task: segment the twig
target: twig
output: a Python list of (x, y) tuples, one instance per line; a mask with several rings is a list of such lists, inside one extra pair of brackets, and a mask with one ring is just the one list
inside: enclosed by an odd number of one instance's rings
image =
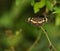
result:
[(40, 33), (37, 38), (33, 44), (27, 51), (31, 51), (35, 46), (37, 44), (41, 37)]
[(46, 31), (45, 31), (43, 27), (41, 27), (41, 28), (46, 36), (50, 46), (50, 51), (53, 47), (54, 51), (57, 51), (53, 44), (51, 42)]
[[(51, 42), (46, 31), (45, 31), (43, 27), (41, 27), (41, 28), (46, 36), (50, 46), (50, 51), (52, 50), (52, 48), (56, 51), (57, 51), (53, 44)], [(36, 40), (33, 44), (27, 51), (31, 51), (36, 44), (37, 44), (40, 39), (40, 34), (39, 34)]]

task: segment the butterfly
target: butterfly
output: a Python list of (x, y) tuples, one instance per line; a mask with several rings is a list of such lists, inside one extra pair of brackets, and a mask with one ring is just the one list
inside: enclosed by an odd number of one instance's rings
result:
[(40, 26), (48, 21), (48, 19), (43, 17), (29, 17), (28, 19), (28, 23), (29, 22), (34, 25), (40, 27)]

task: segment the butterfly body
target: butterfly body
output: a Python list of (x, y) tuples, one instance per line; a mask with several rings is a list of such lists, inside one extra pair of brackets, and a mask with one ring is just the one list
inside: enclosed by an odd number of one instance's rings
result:
[(28, 23), (29, 21), (30, 23), (39, 27), (40, 26), (44, 23), (48, 21), (48, 19), (47, 18), (37, 17), (29, 17), (28, 19)]

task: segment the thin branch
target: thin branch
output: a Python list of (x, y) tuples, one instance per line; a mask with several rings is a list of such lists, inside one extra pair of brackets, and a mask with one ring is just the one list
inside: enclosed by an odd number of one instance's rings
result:
[[(53, 44), (51, 42), (46, 31), (45, 31), (43, 27), (41, 27), (41, 28), (46, 36), (50, 46), (50, 51), (52, 50), (52, 48), (56, 51), (57, 51)], [(37, 44), (41, 37), (40, 38), (40, 34), (39, 34), (36, 40), (33, 44), (27, 51), (31, 51), (35, 46)]]
[(35, 44), (36, 46), (41, 37), (40, 33), (37, 38), (33, 44), (27, 51), (31, 51), (35, 46)]
[(41, 27), (41, 28), (46, 36), (50, 46), (50, 51), (52, 48), (56, 51), (57, 51), (53, 44), (51, 42), (46, 31), (45, 31), (43, 27)]

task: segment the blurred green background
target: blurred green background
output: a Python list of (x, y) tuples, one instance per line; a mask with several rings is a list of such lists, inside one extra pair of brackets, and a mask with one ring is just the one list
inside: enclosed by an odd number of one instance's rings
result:
[[(0, 51), (27, 51), (32, 45), (32, 43), (33, 45), (35, 41), (38, 36), (40, 36), (40, 39), (38, 43), (33, 47), (31, 51), (50, 51), (49, 46), (48, 40), (47, 40), (46, 36), (45, 36), (43, 31), (42, 30), (37, 28), (36, 26), (32, 25), (29, 23), (27, 21), (28, 18), (34, 16), (38, 17), (38, 16), (42, 15), (44, 11), (44, 7), (46, 6), (47, 7), (49, 11), (47, 16), (48, 20), (48, 22), (47, 23), (43, 25), (44, 29), (46, 30), (51, 41), (54, 46), (57, 50), (58, 51), (60, 51), (60, 0), (48, 0), (46, 3), (46, 0), (41, 0), (43, 1), (37, 0), (0, 0)], [(39, 4), (40, 2), (40, 6)], [(53, 49), (52, 51), (54, 51)]]

